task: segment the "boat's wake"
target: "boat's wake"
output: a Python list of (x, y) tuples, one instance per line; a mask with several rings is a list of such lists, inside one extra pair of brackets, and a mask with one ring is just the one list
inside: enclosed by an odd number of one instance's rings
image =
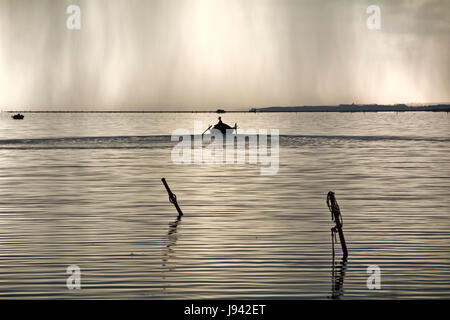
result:
[[(169, 135), (151, 135), (149, 136), (98, 136), (64, 137), (16, 139), (0, 139), (0, 149), (106, 149), (140, 149), (171, 148), (180, 141), (181, 137), (173, 137)], [(450, 138), (440, 137), (427, 137), (389, 136), (338, 136), (316, 135), (279, 135), (279, 144), (283, 147), (300, 147), (309, 145), (326, 144), (332, 144), (346, 142), (359, 142), (398, 141), (413, 142), (415, 141), (435, 143), (446, 143), (450, 142)], [(212, 137), (209, 133), (204, 135), (192, 135), (185, 137), (195, 141), (197, 140), (210, 142)], [(253, 138), (262, 139), (261, 135), (232, 134), (232, 138), (243, 139), (247, 141)], [(270, 140), (270, 135), (262, 138)]]

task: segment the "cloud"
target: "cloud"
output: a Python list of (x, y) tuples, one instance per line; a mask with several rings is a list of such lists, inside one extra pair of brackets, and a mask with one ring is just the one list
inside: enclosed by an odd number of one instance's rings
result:
[[(0, 7), (0, 104), (9, 108), (130, 109), (196, 108), (209, 109), (219, 106), (242, 108), (277, 105), (334, 104), (351, 102), (374, 103), (450, 101), (448, 47), (449, 42), (448, 0), (357, 1), (353, 0), (152, 0), (96, 0), (62, 1), (40, 0), (1, 0)], [(366, 29), (366, 7), (376, 2), (382, 9), (382, 30), (374, 31)], [(82, 28), (78, 32), (66, 29), (66, 7), (73, 3), (80, 5), (82, 12)]]

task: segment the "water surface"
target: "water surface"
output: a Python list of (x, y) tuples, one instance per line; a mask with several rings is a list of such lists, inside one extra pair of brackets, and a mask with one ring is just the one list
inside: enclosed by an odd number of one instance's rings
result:
[[(395, 299), (450, 298), (450, 119), (447, 113), (232, 113), (223, 115), (223, 120), (244, 129), (280, 129), (280, 162), (278, 175), (261, 176), (259, 164), (174, 164), (171, 160), (171, 151), (175, 144), (170, 138), (172, 131), (181, 128), (193, 131), (194, 120), (203, 121), (205, 128), (217, 120), (215, 114), (202, 113), (184, 114), (54, 114), (26, 114), (23, 121), (12, 120), (9, 113), (0, 113), (0, 298), (118, 299), (123, 298), (152, 299), (327, 299), (333, 296), (343, 299)], [(335, 191), (344, 219), (344, 231), (350, 252), (344, 275), (340, 270), (340, 247), (333, 268), (330, 229), (333, 225), (325, 201), (329, 190)], [(369, 290), (366, 285), (368, 265), (378, 265), (381, 269), (381, 290)], [(81, 270), (81, 290), (67, 290), (68, 265), (78, 265)], [(160, 179), (166, 178), (178, 198), (185, 215), (179, 220)], [(344, 282), (339, 289), (335, 285), (336, 276)]]

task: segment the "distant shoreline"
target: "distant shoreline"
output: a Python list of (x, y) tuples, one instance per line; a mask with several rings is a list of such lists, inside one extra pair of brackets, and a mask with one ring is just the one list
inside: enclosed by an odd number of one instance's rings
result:
[(450, 104), (437, 104), (433, 105), (409, 106), (404, 104), (388, 105), (384, 105), (372, 104), (368, 105), (346, 104), (342, 104), (338, 106), (289, 106), (285, 107), (281, 106), (268, 107), (268, 108), (251, 109), (250, 112), (351, 112), (349, 113), (358, 112), (415, 112), (419, 111), (440, 112), (450, 112)]

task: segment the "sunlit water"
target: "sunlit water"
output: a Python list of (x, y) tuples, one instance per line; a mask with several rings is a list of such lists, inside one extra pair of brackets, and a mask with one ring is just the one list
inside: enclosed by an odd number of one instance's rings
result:
[[(326, 299), (338, 295), (341, 299), (420, 298), (450, 298), (450, 116), (446, 113), (231, 113), (223, 115), (223, 121), (232, 124), (237, 123), (241, 129), (280, 129), (280, 169), (276, 175), (261, 175), (261, 164), (174, 164), (171, 160), (171, 152), (176, 143), (169, 139), (175, 129), (183, 128), (193, 132), (194, 120), (203, 121), (204, 128), (217, 121), (217, 115), (211, 113), (175, 114), (25, 114), (25, 120), (11, 120), (11, 114), (3, 112), (0, 116), (0, 298), (211, 299)], [(326, 205), (326, 193), (331, 190), (335, 192), (344, 218), (344, 232), (349, 249), (349, 257), (344, 274), (336, 267), (337, 279), (343, 279), (342, 288), (336, 288), (333, 277), (330, 214)], [(81, 290), (69, 290), (66, 285), (68, 265), (78, 265), (81, 270)], [(381, 290), (367, 289), (367, 268), (372, 264), (381, 268)], [(162, 176), (166, 178), (184, 212), (180, 221), (161, 181)], [(336, 247), (336, 265), (340, 264), (341, 251), (339, 243)]]

